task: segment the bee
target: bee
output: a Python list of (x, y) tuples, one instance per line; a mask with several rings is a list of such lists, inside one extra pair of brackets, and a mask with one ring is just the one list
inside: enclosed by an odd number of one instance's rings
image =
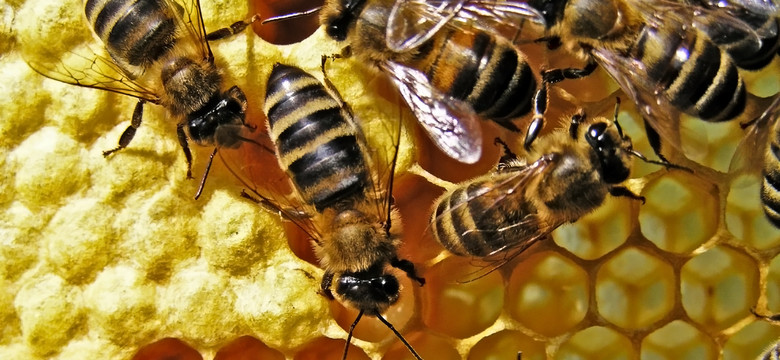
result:
[[(723, 36), (711, 36), (714, 42), (727, 51), (738, 67), (748, 70), (758, 70), (766, 67), (780, 50), (780, 9), (778, 5), (766, 0), (731, 0), (725, 1), (703, 0), (686, 0), (689, 4), (701, 6), (709, 10), (710, 22), (714, 25), (721, 24), (713, 29), (717, 30), (713, 35), (721, 34)], [(734, 26), (729, 25), (735, 23), (729, 18), (736, 18), (742, 20), (752, 31), (744, 33), (745, 27), (740, 25)], [(752, 35), (754, 30), (761, 42), (756, 42), (756, 36)]]
[[(239, 21), (226, 28), (207, 34), (203, 23), (198, 0), (163, 1), (159, 0), (87, 0), (84, 9), (87, 20), (100, 40), (108, 57), (92, 52), (88, 54), (72, 53), (82, 66), (67, 63), (63, 61), (49, 65), (29, 63), (35, 71), (49, 78), (74, 85), (110, 91), (138, 98), (130, 124), (120, 137), (117, 148), (102, 152), (105, 157), (129, 146), (142, 122), (144, 104), (148, 102), (165, 107), (178, 122), (177, 136), (187, 162), (187, 178), (192, 178), (192, 157), (187, 140), (203, 146), (215, 146), (213, 157), (219, 147), (233, 148), (242, 144), (242, 132), (252, 129), (244, 120), (248, 101), (239, 87), (233, 86), (223, 91), (223, 77), (216, 65), (208, 41), (223, 38), (241, 31), (257, 19), (257, 15), (246, 21)], [(200, 195), (211, 164), (210, 160), (196, 197)]]
[(286, 173), (284, 184), (277, 186), (265, 176), (257, 181), (244, 175), (251, 164), (239, 163), (220, 154), (229, 168), (252, 191), (249, 197), (293, 221), (310, 237), (315, 253), (324, 272), (320, 291), (329, 299), (336, 299), (360, 312), (348, 333), (347, 348), (350, 342), (354, 328), (363, 315), (374, 316), (388, 326), (416, 357), (420, 358), (402, 336), (381, 315), (400, 298), (400, 284), (392, 269), (399, 269), (422, 286), (424, 279), (417, 276), (412, 262), (398, 257), (397, 250), (401, 240), (400, 215), (392, 203), (392, 184), (399, 138), (395, 139), (395, 152), (386, 172), (376, 170), (380, 159), (371, 157), (364, 135), (335, 89), (329, 89), (312, 75), (297, 67), (276, 63), (267, 82), (264, 109), (268, 119), (268, 135), (275, 149), (279, 167)]
[(780, 360), (780, 341), (779, 341), (772, 344), (758, 356), (757, 360)]
[(505, 148), (497, 172), (467, 181), (448, 190), (434, 202), (430, 230), (433, 237), (449, 251), (459, 256), (470, 256), (496, 262), (500, 266), (513, 258), (563, 224), (573, 222), (599, 207), (609, 195), (626, 197), (644, 202), (644, 197), (636, 194), (621, 184), (629, 177), (634, 157), (668, 167), (679, 167), (667, 162), (649, 160), (633, 149), (630, 137), (624, 134), (617, 119), (620, 101), (618, 97), (613, 121), (603, 117), (588, 117), (582, 108), (573, 115), (568, 129), (559, 129), (538, 139), (529, 158), (538, 160), (528, 163), (521, 161), (500, 139), (495, 140)]
[(654, 150), (660, 155), (660, 135), (665, 139), (675, 139), (679, 113), (685, 113), (713, 123), (736, 118), (746, 110), (747, 94), (738, 65), (727, 50), (726, 42), (731, 39), (740, 44), (736, 49), (758, 49), (761, 45), (761, 36), (747, 24), (726, 12), (684, 3), (664, 0), (645, 1), (641, 0), (528, 0), (529, 4), (543, 14), (548, 32), (544, 39), (550, 48), (562, 47), (588, 62), (583, 69), (573, 68), (550, 70), (547, 78), (551, 81), (587, 76), (599, 66), (603, 67), (618, 84), (626, 95), (637, 104), (646, 122)]
[[(541, 115), (546, 107), (546, 91), (537, 89), (537, 81), (525, 56), (507, 37), (499, 35), (518, 31), (525, 19), (542, 20), (542, 16), (525, 4), (512, 2), (480, 2), (467, 6), (453, 6), (456, 2), (439, 2), (379, 0), (328, 0), (320, 11), (320, 22), (329, 36), (337, 41), (347, 43), (351, 53), (389, 76), (435, 145), (449, 156), (464, 163), (474, 163), (480, 159), (482, 138), (478, 118), (489, 119), (512, 131), (520, 131), (512, 120), (532, 111)], [(403, 7), (407, 2), (418, 7)]]
[[(778, 152), (780, 145), (780, 121), (776, 120), (778, 114), (774, 114), (771, 126), (766, 135), (767, 143), (764, 149), (762, 176), (763, 178), (760, 196), (764, 212), (768, 220), (776, 227), (780, 228), (780, 158)], [(766, 128), (762, 126), (759, 128)]]

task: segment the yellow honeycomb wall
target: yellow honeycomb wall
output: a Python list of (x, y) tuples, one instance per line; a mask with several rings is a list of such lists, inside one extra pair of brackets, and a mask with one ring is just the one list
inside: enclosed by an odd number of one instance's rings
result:
[[(322, 271), (313, 265), (304, 240), (287, 239), (283, 221), (239, 197), (241, 188), (220, 163), (215, 164), (202, 199), (192, 200), (199, 181), (185, 179), (185, 162), (175, 137), (175, 125), (158, 106), (147, 105), (143, 124), (130, 147), (104, 160), (101, 151), (112, 148), (128, 124), (135, 99), (47, 80), (31, 70), (23, 59), (64, 52), (93, 39), (85, 20), (81, 1), (10, 0), (0, 4), (0, 168), (0, 359), (129, 359), (140, 350), (145, 358), (162, 358), (147, 344), (157, 343), (184, 358), (237, 359), (248, 354), (277, 359), (341, 358), (347, 329), (357, 314), (316, 294)], [(423, 136), (417, 135), (410, 115), (405, 112), (402, 157), (395, 197), (404, 217), (406, 234), (402, 254), (416, 263), (429, 283), (421, 288), (402, 277), (402, 298), (385, 314), (425, 359), (514, 359), (521, 350), (525, 359), (751, 359), (780, 336), (780, 328), (752, 316), (751, 306), (763, 313), (780, 311), (780, 232), (769, 225), (760, 210), (757, 177), (724, 175), (743, 133), (736, 122), (717, 125), (685, 122), (705, 144), (687, 155), (702, 166), (674, 156), (695, 172), (670, 171), (639, 163), (629, 187), (647, 197), (647, 204), (616, 197), (578, 223), (563, 227), (512, 264), (469, 283), (475, 269), (468, 260), (447, 256), (425, 231), (429, 206), (442, 190), (404, 171), (414, 160), (411, 143), (416, 141), (419, 161), (447, 180), (458, 181), (488, 171), (499, 150), (487, 146), (485, 162), (466, 170), (432, 151)], [(320, 31), (296, 45), (273, 46), (248, 31), (211, 45), (226, 78), (245, 90), (256, 121), (271, 64), (281, 61), (302, 67), (319, 77), (320, 55), (337, 53), (342, 49)], [(393, 96), (379, 95), (376, 76), (351, 59), (329, 64), (329, 75), (368, 129), (379, 129), (399, 119)], [(411, 357), (397, 339), (374, 318), (359, 323), (349, 358), (395, 359)], [(231, 0), (201, 1), (207, 29), (216, 29), (248, 16), (248, 4)], [(777, 64), (768, 70), (748, 77), (752, 90), (765, 97), (778, 91)], [(624, 103), (621, 121), (641, 151), (651, 154), (630, 105)], [(194, 174), (200, 175), (210, 149), (196, 148)], [(595, 77), (606, 94), (611, 87), (603, 73)], [(486, 126), (486, 144), (497, 131)]]

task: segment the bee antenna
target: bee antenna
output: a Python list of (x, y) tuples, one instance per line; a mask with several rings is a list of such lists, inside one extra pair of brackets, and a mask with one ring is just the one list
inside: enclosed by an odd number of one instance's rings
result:
[(213, 161), (213, 159), (216, 154), (218, 150), (218, 147), (215, 147), (209, 158), (208, 162), (201, 181), (198, 189), (194, 198), (196, 200), (198, 200), (202, 193), (204, 189), (206, 180), (211, 168)]
[(633, 149), (628, 149), (628, 152), (638, 158), (647, 163), (654, 164), (666, 167), (667, 169), (672, 168), (689, 172), (693, 174), (693, 170), (683, 166), (679, 165), (664, 160), (658, 161), (660, 160), (651, 160), (649, 159), (639, 152)]
[(389, 177), (388, 185), (387, 206), (386, 212), (387, 216), (385, 224), (385, 230), (388, 234), (391, 227), (391, 207), (393, 206), (392, 195), (394, 183), (394, 176), (397, 163), (398, 155), (400, 146), (401, 130), (402, 123), (403, 119), (403, 113), (401, 108), (399, 107), (400, 116), (397, 134), (395, 141), (395, 149), (390, 170)]
[(623, 137), (623, 133), (622, 128), (619, 123), (618, 120), (619, 110), (621, 102), (620, 97), (616, 97), (616, 101), (613, 119), (613, 121), (617, 129), (620, 136)]
[(313, 14), (320, 11), (323, 7), (321, 6), (300, 12), (296, 12), (277, 16), (268, 18), (262, 21), (261, 24), (265, 24), (273, 22), (288, 20)]
[[(346, 360), (350, 343), (352, 338), (354, 329), (359, 321), (362, 317), (364, 313), (364, 310), (360, 310), (360, 311), (355, 320), (351, 325), (348, 334), (343, 355), (342, 360)], [(377, 317), (379, 317), (378, 314)]]
[[(420, 356), (413, 348), (397, 330), (385, 319), (378, 313), (374, 315), (389, 328), (402, 342), (417, 360), (423, 360)], [(356, 324), (353, 324), (353, 328), (354, 326)], [(361, 313), (362, 315), (362, 310)]]

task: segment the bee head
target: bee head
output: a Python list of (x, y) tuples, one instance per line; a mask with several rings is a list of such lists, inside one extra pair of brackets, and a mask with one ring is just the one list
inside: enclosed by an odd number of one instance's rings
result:
[(327, 34), (332, 38), (338, 41), (344, 41), (350, 28), (356, 20), (359, 13), (360, 9), (366, 0), (342, 0), (338, 1), (333, 1), (333, 6), (327, 6), (323, 9), (320, 22), (325, 25)]
[(190, 138), (195, 142), (202, 145), (209, 144), (217, 144), (224, 147), (235, 147), (240, 142), (238, 134), (243, 129), (247, 102), (245, 95), (238, 87), (234, 86), (224, 93), (215, 95), (207, 104), (197, 111), (188, 115), (187, 126)]
[(562, 19), (565, 7), (569, 1), (567, 0), (529, 0), (527, 4), (543, 15), (546, 25), (548, 28), (560, 22)]
[(338, 278), (335, 290), (341, 299), (346, 302), (351, 306), (364, 312), (369, 315), (373, 315), (380, 314), (399, 299), (400, 291), (400, 287), (398, 279), (393, 275), (385, 271), (384, 264), (378, 263), (363, 271), (355, 272), (344, 272)]
[(623, 136), (622, 131), (616, 123), (612, 123), (617, 126), (610, 126), (606, 121), (600, 121), (589, 126), (585, 135), (587, 143), (592, 147), (596, 154), (600, 164), (599, 173), (606, 183), (611, 184), (616, 184), (622, 182), (628, 178), (630, 174), (630, 155), (626, 149), (631, 149), (631, 143), (629, 138)]

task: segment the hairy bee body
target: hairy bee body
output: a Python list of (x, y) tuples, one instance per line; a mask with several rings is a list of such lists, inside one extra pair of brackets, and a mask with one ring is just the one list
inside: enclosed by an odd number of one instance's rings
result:
[[(728, 27), (729, 24), (720, 24), (729, 31), (720, 36), (712, 39), (731, 56), (738, 67), (748, 70), (758, 70), (766, 67), (780, 50), (780, 17), (778, 13), (780, 8), (767, 2), (758, 2), (739, 0), (718, 1), (710, 0), (687, 0), (695, 4), (714, 11), (724, 9), (730, 15), (746, 24), (748, 28), (742, 29), (735, 27)], [(756, 47), (751, 38), (744, 30), (753, 30), (759, 35), (760, 47)]]
[(328, 208), (342, 208), (364, 200), (371, 181), (369, 166), (364, 156), (357, 134), (358, 130), (345, 113), (341, 105), (325, 88), (317, 79), (297, 68), (283, 65), (277, 65), (268, 81), (265, 108), (272, 139), (277, 146), (280, 163), (296, 185), (304, 201), (314, 205), (317, 211), (322, 211)]
[(346, 42), (356, 56), (386, 73), (398, 88), (423, 127), (437, 146), (450, 156), (462, 162), (473, 163), (479, 159), (481, 148), (481, 134), (477, 119), (491, 120), (510, 130), (520, 131), (511, 120), (531, 112), (537, 81), (523, 53), (509, 39), (473, 26), (458, 27), (449, 25), (443, 16), (433, 20), (443, 22), (441, 28), (427, 29), (430, 38), (418, 45), (397, 51), (389, 48), (387, 35), (398, 25), (389, 23), (391, 14), (396, 4), (395, 0), (328, 0), (321, 11), (320, 20), (329, 35), (336, 40)]
[(774, 121), (768, 135), (768, 143), (764, 151), (763, 173), (763, 179), (761, 192), (760, 196), (765, 214), (772, 224), (780, 229), (780, 121)]
[(509, 120), (529, 113), (532, 105), (532, 98), (538, 87), (531, 69), (524, 56), (508, 41), (501, 37), (494, 36), (486, 32), (464, 32), (453, 29), (444, 29), (427, 43), (420, 47), (414, 57), (400, 63), (419, 70), (426, 74), (432, 86), (446, 94), (469, 104), (480, 117), (492, 120), (507, 128), (516, 129)]
[[(722, 121), (732, 119), (744, 111), (747, 97), (744, 83), (733, 58), (709, 36), (725, 34), (720, 27), (694, 25), (693, 21), (709, 21), (706, 17), (697, 15), (700, 8), (685, 4), (666, 1), (610, 0), (566, 0), (556, 1), (536, 0), (529, 3), (545, 15), (549, 34), (560, 40), (569, 51), (604, 67), (623, 89), (638, 105), (648, 120), (664, 119), (671, 108), (665, 108), (662, 104), (707, 121)], [(654, 126), (669, 127), (665, 123), (653, 122)]]
[(538, 160), (527, 164), (514, 160), (500, 164), (498, 172), (473, 179), (449, 190), (434, 202), (431, 229), (432, 235), (448, 250), (458, 255), (482, 258), (494, 258), (500, 254), (507, 255), (497, 260), (503, 261), (516, 255), (564, 223), (573, 222), (599, 207), (609, 194), (642, 200), (620, 184), (628, 178), (632, 164), (633, 151), (630, 138), (625, 136), (617, 123), (601, 117), (586, 120), (583, 113), (572, 118), (572, 126), (568, 131), (562, 129), (538, 139), (531, 157)]
[[(66, 61), (57, 56), (49, 56), (48, 64), (29, 63), (34, 70), (47, 77), (70, 84), (110, 91), (139, 98), (130, 125), (121, 136), (117, 147), (102, 153), (107, 156), (128, 146), (143, 121), (143, 104), (150, 102), (165, 107), (178, 122), (177, 136), (188, 164), (187, 176), (191, 177), (192, 157), (187, 140), (191, 140), (200, 145), (231, 148), (239, 147), (245, 137), (241, 134), (250, 127), (245, 124), (246, 99), (244, 94), (236, 85), (222, 92), (223, 78), (214, 61), (208, 41), (225, 37), (242, 30), (254, 20), (237, 22), (226, 28), (206, 35), (198, 0), (86, 0), (84, 10), (86, 18), (108, 55), (98, 54), (93, 50), (68, 53)], [(201, 190), (207, 174), (207, 170), (201, 184)]]

